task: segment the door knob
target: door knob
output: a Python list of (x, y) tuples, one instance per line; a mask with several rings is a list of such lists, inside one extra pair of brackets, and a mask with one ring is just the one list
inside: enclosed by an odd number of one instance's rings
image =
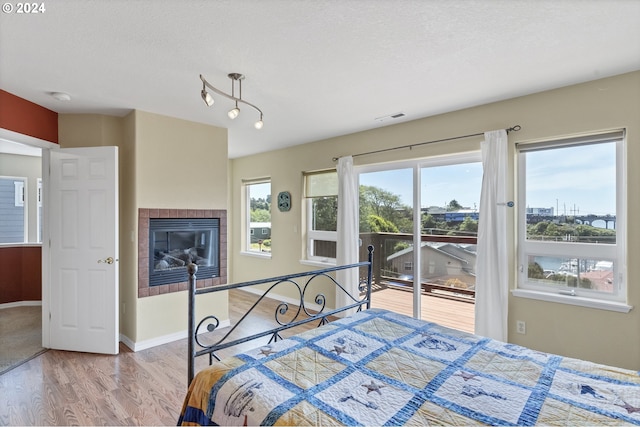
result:
[(108, 257), (108, 258), (101, 260), (96, 261), (99, 263), (113, 264), (114, 260), (112, 257)]

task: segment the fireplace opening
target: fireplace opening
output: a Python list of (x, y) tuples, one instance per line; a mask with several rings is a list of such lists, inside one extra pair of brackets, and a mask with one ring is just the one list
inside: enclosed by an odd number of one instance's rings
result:
[(197, 277), (201, 279), (219, 277), (220, 271), (220, 220), (216, 218), (163, 218), (159, 219), (151, 218), (149, 222), (149, 286), (154, 286), (187, 281), (187, 264), (194, 262), (198, 267)]

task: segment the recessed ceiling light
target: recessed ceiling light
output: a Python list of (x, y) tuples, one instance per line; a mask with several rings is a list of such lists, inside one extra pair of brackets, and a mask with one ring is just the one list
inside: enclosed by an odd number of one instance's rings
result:
[(71, 100), (71, 96), (69, 94), (62, 92), (52, 92), (51, 95), (54, 98), (59, 101), (61, 101), (66, 102)]

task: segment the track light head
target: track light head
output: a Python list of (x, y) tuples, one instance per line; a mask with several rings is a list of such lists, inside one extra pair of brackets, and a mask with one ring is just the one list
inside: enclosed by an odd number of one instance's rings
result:
[(259, 130), (262, 129), (264, 124), (262, 118), (262, 113), (259, 120), (255, 122), (254, 127)]
[(201, 95), (203, 100), (207, 106), (211, 107), (214, 103), (215, 102), (212, 96), (206, 91), (204, 87), (202, 88)]
[(237, 102), (236, 105), (233, 109), (228, 112), (228, 117), (233, 120), (233, 119), (237, 118), (240, 112), (240, 110), (237, 105)]

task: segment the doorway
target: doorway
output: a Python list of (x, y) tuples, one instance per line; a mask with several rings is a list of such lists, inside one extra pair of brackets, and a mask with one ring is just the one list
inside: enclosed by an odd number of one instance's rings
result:
[(0, 137), (0, 178), (2, 191), (0, 195), (0, 207), (3, 213), (0, 226), (0, 324), (0, 340), (3, 344), (0, 353), (0, 373), (7, 372), (44, 351), (42, 344), (42, 282), (41, 269), (42, 261), (41, 238), (42, 210), (41, 206), (42, 148), (5, 139)]

